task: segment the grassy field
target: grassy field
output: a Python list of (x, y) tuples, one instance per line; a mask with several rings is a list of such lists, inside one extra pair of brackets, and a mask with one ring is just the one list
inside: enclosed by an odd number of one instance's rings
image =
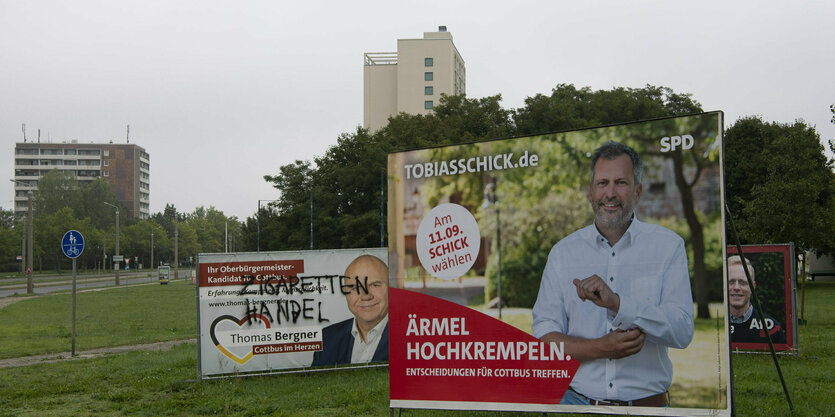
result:
[[(196, 338), (195, 288), (181, 280), (165, 286), (157, 284), (124, 287), (100, 291), (78, 292), (76, 299), (76, 351), (102, 347), (146, 343), (160, 341)], [(18, 302), (0, 310), (0, 359), (32, 355), (69, 351), (71, 346), (72, 312), (71, 294), (66, 293), (56, 295), (42, 296)]]
[[(354, 369), (336, 372), (317, 372), (196, 382), (196, 346), (187, 342), (164, 352), (137, 351), (126, 354), (0, 369), (0, 416), (134, 415), (139, 416), (175, 415), (294, 416), (388, 416), (388, 368)], [(733, 359), (737, 412), (738, 416), (809, 416), (832, 415), (835, 404), (829, 392), (835, 361), (835, 291), (835, 283), (818, 282), (807, 285), (806, 325), (800, 328), (800, 355), (794, 356), (782, 355), (779, 359), (795, 405), (794, 415), (789, 412), (770, 356), (759, 354), (734, 354)], [(194, 287), (181, 281), (166, 286), (147, 285), (78, 294), (78, 349), (151, 342), (195, 337), (195, 304)], [(52, 295), (23, 300), (0, 310), (0, 358), (70, 350), (70, 295)], [(403, 416), (530, 416), (538, 414), (457, 411), (403, 410)]]

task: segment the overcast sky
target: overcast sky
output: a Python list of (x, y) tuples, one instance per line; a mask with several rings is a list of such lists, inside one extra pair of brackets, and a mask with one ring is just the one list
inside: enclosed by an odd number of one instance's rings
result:
[[(726, 127), (742, 116), (759, 115), (768, 121), (787, 122), (802, 119), (816, 127), (823, 140), (835, 138), (829, 105), (835, 102), (835, 2), (831, 1), (532, 1), (262, 1), (0, 1), (0, 156), (0, 166), (8, 178), (14, 178), (13, 146), (24, 139), (20, 124), (26, 123), (27, 138), (36, 140), (39, 128), (42, 142), (125, 142), (126, 125), (130, 124), (130, 141), (148, 150), (151, 160), (151, 213), (162, 211), (167, 202), (188, 213), (198, 206), (211, 206), (242, 219), (255, 214), (258, 199), (276, 199), (279, 193), (262, 179), (265, 174), (276, 174), (281, 165), (322, 155), (341, 133), (352, 132), (362, 123), (362, 69), (364, 52), (394, 52), (397, 38), (419, 38), (445, 24), (466, 64), (467, 95), (473, 99), (501, 93), (505, 109), (520, 108), (526, 97), (548, 93), (560, 82), (601, 89), (658, 85), (694, 95), (706, 111), (724, 110)], [(12, 182), (1, 180), (0, 206), (13, 208)]]

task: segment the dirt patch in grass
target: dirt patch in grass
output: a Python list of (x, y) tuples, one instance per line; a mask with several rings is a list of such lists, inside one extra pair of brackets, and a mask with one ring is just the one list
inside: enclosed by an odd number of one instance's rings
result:
[(14, 358), (0, 360), (0, 368), (7, 368), (25, 366), (43, 363), (50, 363), (71, 360), (85, 359), (108, 355), (118, 354), (133, 351), (162, 351), (167, 350), (177, 345), (185, 343), (195, 343), (197, 339), (187, 339), (183, 340), (168, 341), (136, 345), (131, 345), (94, 349), (78, 352), (74, 356), (69, 352), (65, 352), (41, 355), (36, 355)]

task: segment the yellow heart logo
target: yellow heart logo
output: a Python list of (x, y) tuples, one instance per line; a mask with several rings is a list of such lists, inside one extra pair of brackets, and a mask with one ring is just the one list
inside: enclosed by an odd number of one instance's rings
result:
[(242, 365), (248, 361), (253, 357), (253, 352), (251, 346), (247, 353), (242, 357), (237, 355), (231, 351), (220, 342), (216, 334), (216, 330), (220, 324), (228, 321), (233, 323), (235, 326), (240, 327), (247, 323), (252, 326), (253, 321), (257, 323), (262, 323), (266, 328), (270, 328), (270, 323), (265, 317), (259, 314), (252, 313), (240, 319), (230, 315), (225, 315), (217, 317), (212, 324), (210, 328), (210, 334), (212, 341), (219, 351), (237, 363)]

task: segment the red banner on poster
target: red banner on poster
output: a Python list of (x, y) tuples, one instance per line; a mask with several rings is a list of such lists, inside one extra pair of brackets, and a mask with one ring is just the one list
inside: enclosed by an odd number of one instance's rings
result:
[(514, 327), (473, 309), (434, 297), (410, 291), (392, 288), (389, 292), (390, 306), (390, 399), (397, 400), (467, 401), (550, 404), (558, 404), (580, 364), (565, 353), (562, 345), (545, 343)]
[(268, 281), (275, 281), (277, 277), (294, 277), (304, 272), (304, 260), (270, 260), (268, 261), (214, 263), (204, 263), (199, 265), (200, 287), (258, 284)]

